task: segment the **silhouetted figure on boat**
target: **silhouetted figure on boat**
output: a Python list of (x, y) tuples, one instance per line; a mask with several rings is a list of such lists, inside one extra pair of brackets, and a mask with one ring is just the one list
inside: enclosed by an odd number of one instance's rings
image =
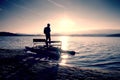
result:
[(44, 33), (46, 37), (46, 45), (48, 48), (48, 42), (50, 45), (51, 38), (50, 31), (51, 33), (50, 24), (48, 22), (47, 27), (44, 28)]

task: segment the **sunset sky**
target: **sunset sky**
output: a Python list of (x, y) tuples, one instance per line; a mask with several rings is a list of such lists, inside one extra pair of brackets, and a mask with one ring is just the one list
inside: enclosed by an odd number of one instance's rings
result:
[(38, 33), (43, 34), (43, 30), (47, 23), (50, 23), (51, 25), (52, 34), (58, 33), (61, 34), (77, 34), (84, 33), (88, 32), (88, 33), (94, 30), (98, 30), (102, 31), (107, 30), (120, 30), (120, 0), (0, 0), (0, 31), (14, 32), (17, 33), (25, 33), (36, 34)]

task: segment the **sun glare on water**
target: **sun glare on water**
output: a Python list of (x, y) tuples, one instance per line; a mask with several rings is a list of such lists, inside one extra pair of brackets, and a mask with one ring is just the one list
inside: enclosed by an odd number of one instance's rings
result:
[(61, 42), (62, 40), (62, 50), (68, 50), (68, 43), (69, 37), (67, 36), (61, 36), (60, 39)]
[[(69, 37), (67, 36), (62, 36), (61, 38), (60, 36), (60, 41), (62, 41), (62, 50), (68, 50), (68, 45)], [(66, 64), (67, 62), (68, 57), (69, 59), (69, 55), (65, 53), (64, 52), (61, 56), (61, 60), (59, 64), (64, 66), (68, 64)]]
[(69, 59), (69, 55), (62, 54), (64, 55), (61, 56), (61, 60), (59, 64), (64, 66), (68, 64), (66, 64), (68, 57)]

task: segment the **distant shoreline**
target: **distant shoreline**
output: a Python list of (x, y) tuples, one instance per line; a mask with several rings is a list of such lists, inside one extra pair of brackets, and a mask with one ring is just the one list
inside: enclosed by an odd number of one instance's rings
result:
[[(75, 37), (73, 36), (77, 37), (75, 36), (82, 37), (120, 37), (120, 33), (115, 33), (117, 34), (76, 34), (68, 35), (56, 34), (52, 34), (52, 36), (70, 36)], [(0, 36), (43, 36), (45, 35), (37, 34), (21, 34), (17, 33), (5, 32), (0, 32)]]

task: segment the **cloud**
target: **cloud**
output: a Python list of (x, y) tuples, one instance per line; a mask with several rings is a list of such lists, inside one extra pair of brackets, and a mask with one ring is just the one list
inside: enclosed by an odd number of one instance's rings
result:
[(58, 7), (66, 9), (64, 8), (66, 7), (52, 0), (48, 0), (49, 2), (57, 6)]

